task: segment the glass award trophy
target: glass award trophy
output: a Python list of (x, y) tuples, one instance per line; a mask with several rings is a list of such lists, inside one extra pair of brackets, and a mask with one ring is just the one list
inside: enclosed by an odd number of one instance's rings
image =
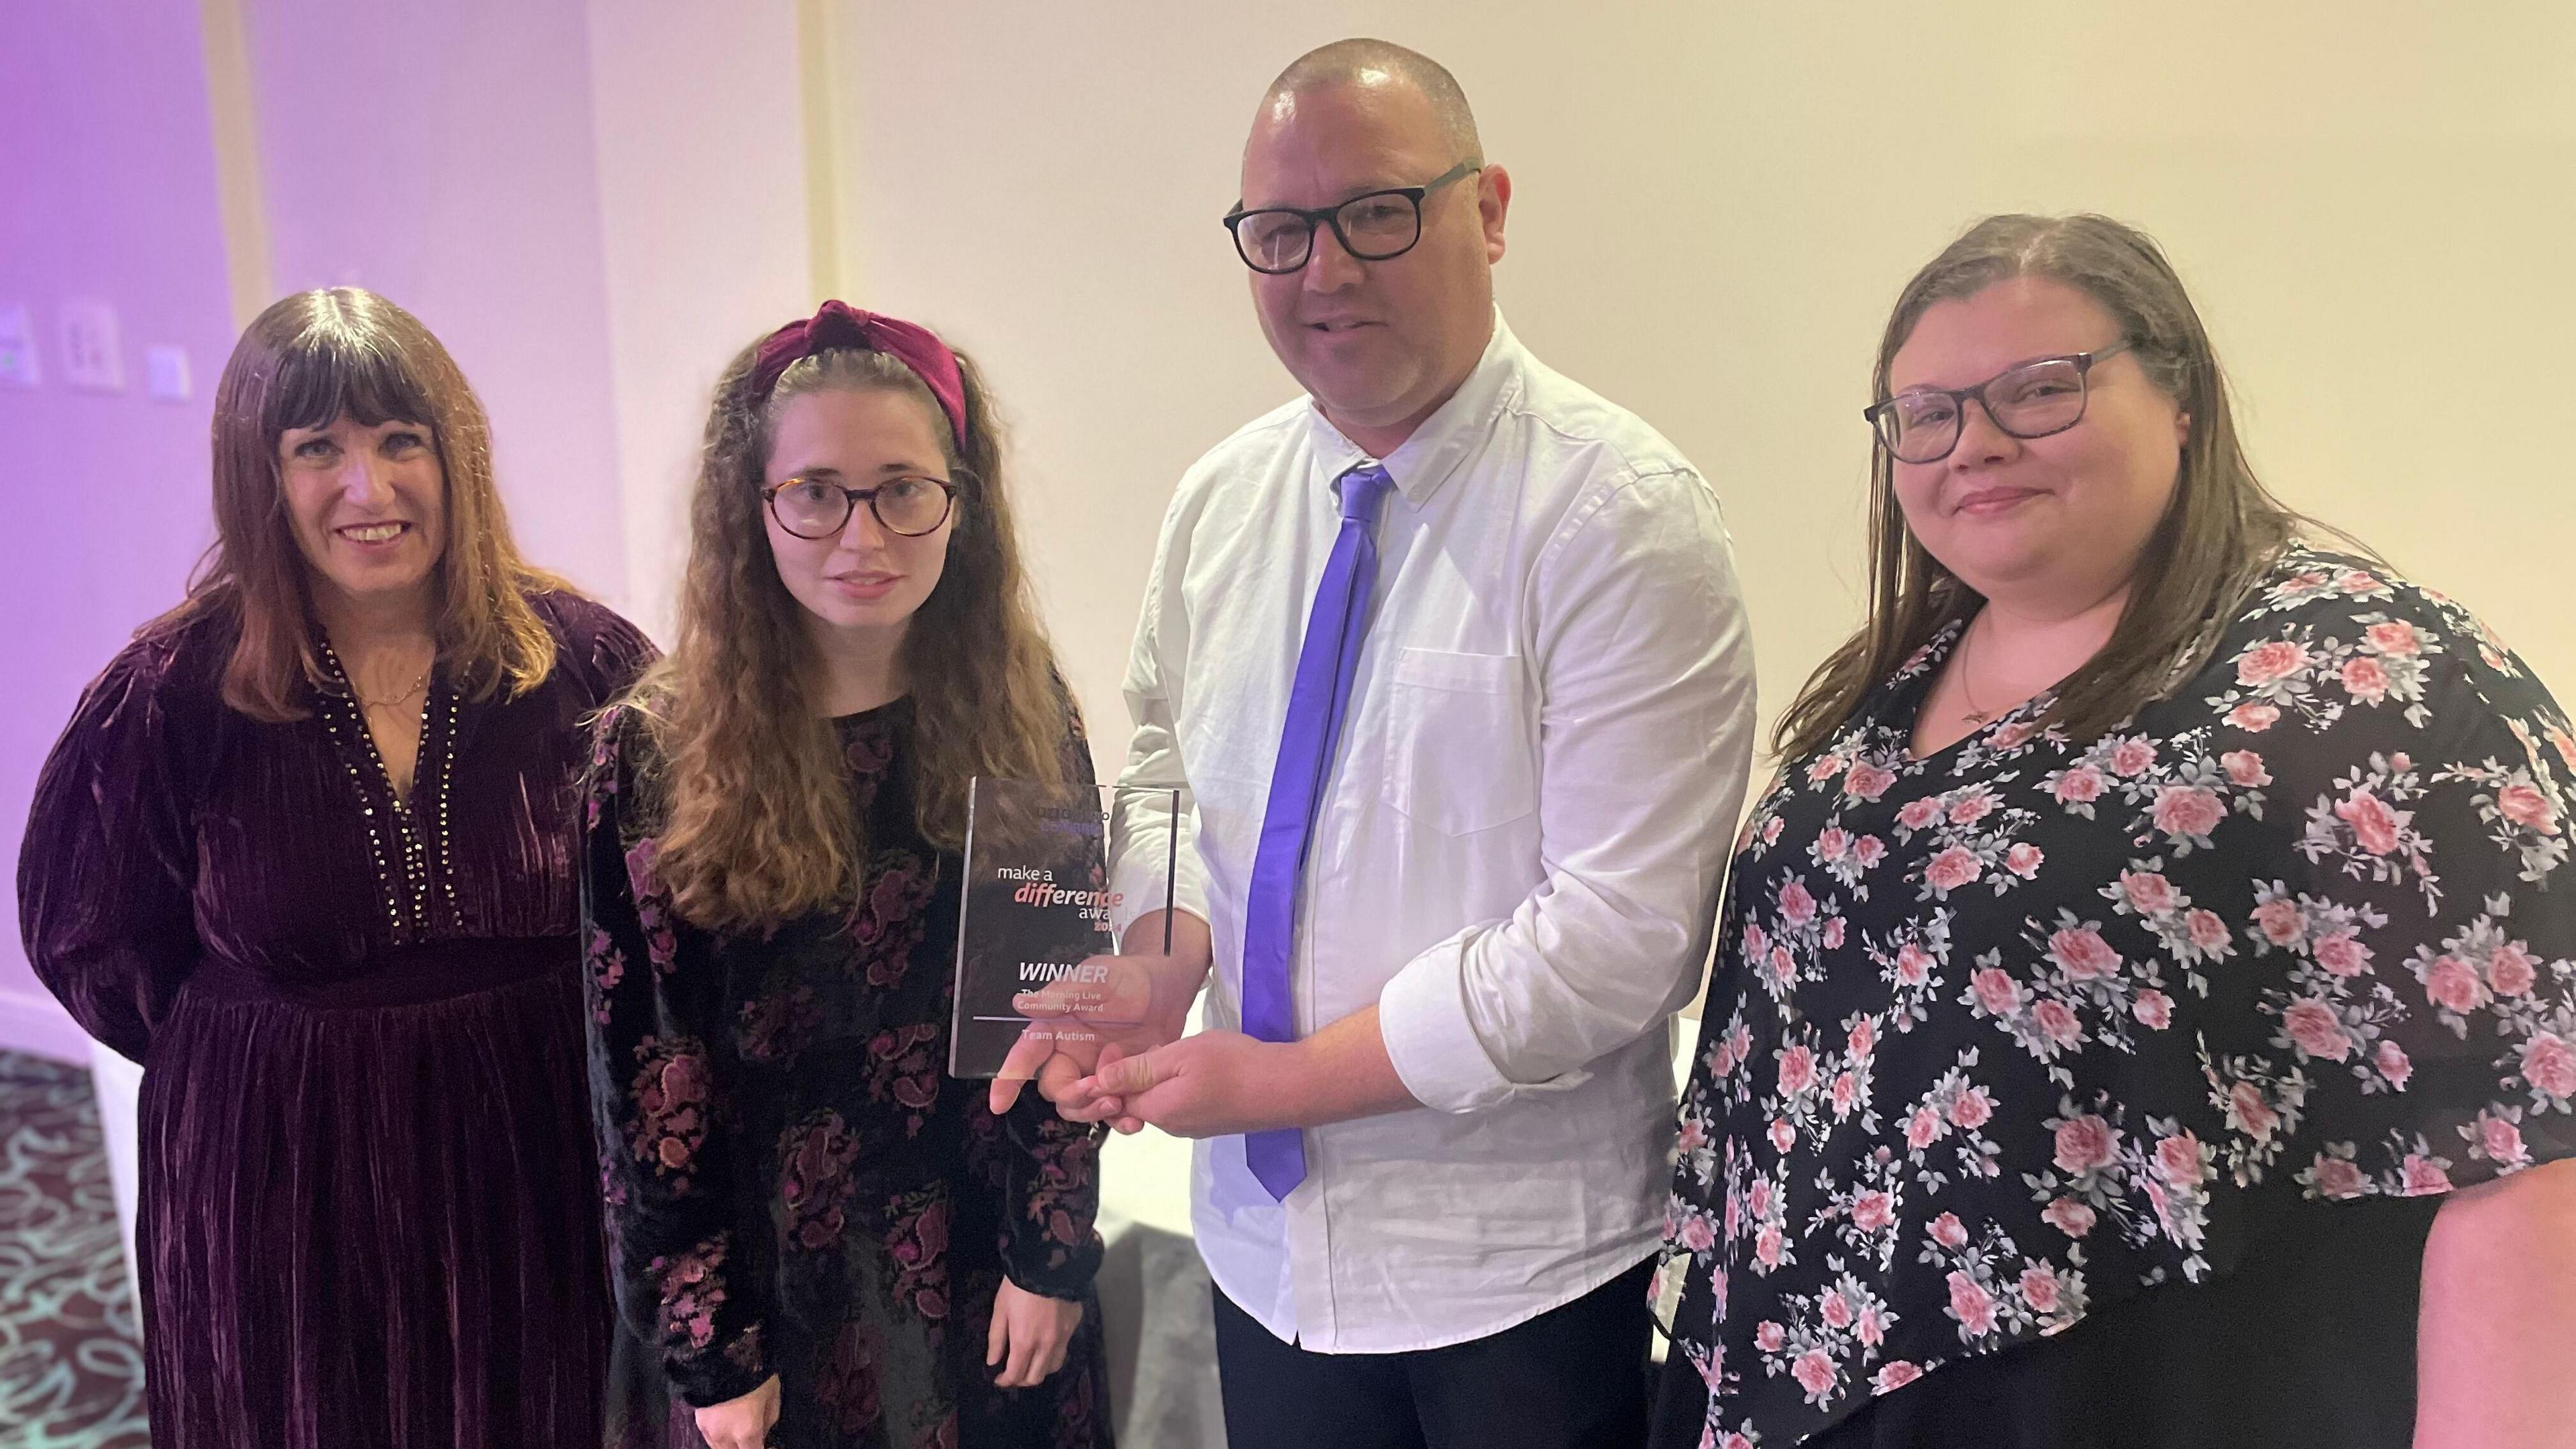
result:
[[(1095, 1040), (1138, 1025), (1136, 1004), (1114, 999), (1109, 971), (1091, 959), (1118, 953), (1114, 922), (1169, 908), (1182, 791), (1171, 788), (1042, 784), (978, 776), (970, 784), (949, 1073), (958, 1078), (993, 1078), (1034, 1018), (1013, 1008), (1022, 993), (1044, 993), (1055, 1008), (1043, 1018), (1043, 1028), (1060, 1041)], [(1107, 884), (1112, 840), (1131, 840), (1164, 853), (1161, 899), (1148, 903), (1125, 903)]]

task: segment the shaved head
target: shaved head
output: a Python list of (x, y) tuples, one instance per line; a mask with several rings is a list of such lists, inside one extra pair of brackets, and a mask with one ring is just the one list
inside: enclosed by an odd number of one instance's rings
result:
[(1482, 161), (1481, 145), (1471, 108), (1457, 80), (1445, 67), (1418, 52), (1378, 39), (1354, 38), (1329, 43), (1296, 59), (1274, 80), (1263, 98), (1265, 113), (1281, 102), (1305, 93), (1340, 86), (1404, 86), (1417, 92), (1427, 101), (1458, 161)]

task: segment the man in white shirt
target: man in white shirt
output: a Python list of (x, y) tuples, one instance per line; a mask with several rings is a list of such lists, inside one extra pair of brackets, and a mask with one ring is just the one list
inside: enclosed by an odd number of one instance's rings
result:
[[(1750, 758), (1755, 689), (1748, 637), (1715, 495), (1672, 445), (1633, 416), (1545, 368), (1504, 327), (1491, 295), (1512, 183), (1481, 151), (1463, 94), (1435, 62), (1379, 41), (1344, 41), (1303, 57), (1272, 85), (1248, 142), (1233, 229), (1268, 341), (1308, 394), (1223, 441), (1186, 474), (1166, 518), (1125, 686), (1137, 725), (1124, 780), (1189, 785), (1197, 807), (1179, 843), (1142, 818), (1124, 821), (1110, 887), (1128, 901), (1162, 898), (1167, 860), (1177, 860), (1169, 954), (1160, 913), (1127, 925), (1118, 992), (1153, 1025), (1088, 1062), (1064, 1046), (1035, 1075), (1066, 1116), (1195, 1136), (1195, 1234), (1217, 1286), (1220, 1370), (1231, 1446), (1633, 1445), (1644, 1438), (1649, 1266), (1659, 1240), (1673, 1126), (1671, 1017), (1697, 990)], [(1180, 1021), (1205, 982), (1207, 1030), (1182, 1038)]]

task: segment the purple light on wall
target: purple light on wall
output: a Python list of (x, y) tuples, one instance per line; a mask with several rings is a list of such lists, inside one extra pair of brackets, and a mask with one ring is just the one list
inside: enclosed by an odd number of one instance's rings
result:
[[(0, 194), (0, 314), (23, 308), (34, 336), (40, 381), (32, 389), (0, 382), (0, 677), (9, 680), (9, 704), (0, 714), (0, 874), (5, 874), (10, 926), (0, 947), (0, 1043), (85, 1057), (85, 1044), (26, 968), (15, 931), (15, 862), (36, 772), (82, 688), (144, 619), (178, 600), (186, 573), (210, 535), (206, 470), (209, 394), (233, 335), (196, 0), (93, 0), (0, 9)], [(94, 328), (64, 337), (64, 306), (99, 303), (114, 314), (122, 389), (101, 392), (73, 386), (77, 351), (96, 344)], [(151, 397), (153, 348), (174, 348), (189, 361), (189, 396), (182, 402)]]

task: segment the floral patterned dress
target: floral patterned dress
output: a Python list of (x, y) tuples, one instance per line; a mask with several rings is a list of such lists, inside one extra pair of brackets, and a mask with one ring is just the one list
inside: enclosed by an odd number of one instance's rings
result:
[(2348, 557), (2291, 549), (2195, 677), (2096, 741), (2036, 727), (2046, 695), (1925, 759), (1910, 756), (1910, 730), (1955, 626), (1884, 683), (1820, 752), (1791, 762), (1754, 814), (1734, 869), (1699, 1054), (1685, 1099), (1667, 1250), (1685, 1262), (1659, 1421), (1664, 1442), (1716, 1446), (1921, 1442), (2018, 1442), (2232, 1442), (2220, 1426), (2278, 1423), (2268, 1442), (2408, 1442), (2415, 1286), (2437, 1195), (2576, 1152), (2576, 871), (2567, 866), (2576, 748), (2566, 716), (2520, 662), (2458, 604)]
[[(658, 760), (643, 724), (626, 708), (602, 717), (585, 816), (584, 906), (594, 1115), (601, 1148), (613, 1276), (626, 1329), (612, 1386), (609, 1443), (698, 1445), (691, 1407), (722, 1403), (780, 1376), (784, 1403), (771, 1445), (943, 1449), (989, 1445), (1086, 1449), (1111, 1443), (1099, 1314), (1091, 1285), (1103, 1252), (1094, 1225), (1100, 1129), (1065, 1123), (1032, 1092), (1005, 1118), (988, 1112), (982, 1083), (946, 1079), (961, 862), (923, 840), (914, 822), (908, 701), (838, 721), (869, 860), (859, 901), (755, 936), (706, 933), (677, 917), (654, 868)], [(1064, 1368), (1035, 1389), (998, 1390), (985, 1360), (990, 1315), (1003, 1274), (1030, 1291), (1086, 1304)], [(1069, 754), (1089, 770), (1077, 727)]]

